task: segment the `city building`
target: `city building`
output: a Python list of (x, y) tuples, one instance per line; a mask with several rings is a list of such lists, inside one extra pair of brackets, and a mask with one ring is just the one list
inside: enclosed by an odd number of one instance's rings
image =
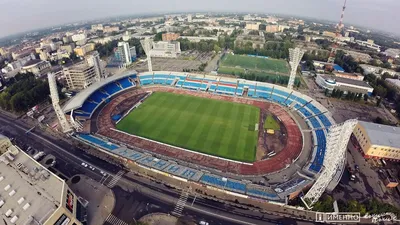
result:
[(363, 53), (355, 51), (344, 50), (346, 54), (346, 55), (350, 55), (352, 58), (358, 62), (367, 63), (371, 61), (372, 59), (372, 58), (369, 54), (365, 53)]
[(88, 87), (99, 79), (98, 75), (94, 66), (90, 66), (87, 62), (77, 64), (66, 67), (63, 68), (63, 72), (65, 76), (67, 82), (67, 86), (69, 89), (76, 90), (80, 90), (84, 89)]
[(75, 45), (72, 43), (68, 44), (67, 44), (60, 46), (61, 51), (62, 50), (66, 50), (70, 55), (73, 51), (74, 52)]
[(266, 25), (265, 31), (267, 32), (265, 33), (275, 33), (279, 31), (279, 25)]
[(114, 53), (115, 60), (119, 62), (124, 66), (130, 65), (132, 62), (132, 58), (129, 43), (127, 42), (119, 42), (117, 47)]
[(381, 46), (377, 45), (378, 44), (374, 44), (374, 42), (370, 40), (366, 41), (356, 40), (354, 41), (359, 45), (370, 48), (377, 51), (378, 52), (382, 51), (381, 50)]
[(155, 57), (172, 58), (176, 58), (180, 55), (181, 51), (180, 46), (180, 42), (170, 42), (160, 41), (158, 42), (153, 42), (151, 51), (150, 52), (151, 57)]
[(350, 79), (323, 74), (318, 74), (316, 78), (316, 82), (321, 88), (326, 89), (330, 91), (332, 91), (335, 89), (343, 91), (345, 95), (349, 92), (356, 93), (360, 93), (364, 95), (371, 95), (374, 89), (368, 84), (367, 83), (363, 81)]
[(384, 125), (361, 121), (360, 120), (353, 132), (354, 136), (360, 145), (361, 151), (366, 158), (376, 158), (394, 160), (400, 160), (400, 128), (392, 126)]
[(389, 57), (395, 58), (399, 58), (400, 56), (400, 49), (388, 48), (390, 49), (385, 50), (384, 54)]
[(255, 23), (251, 22), (246, 22), (246, 26), (245, 29), (250, 30), (259, 30), (259, 26), (260, 24), (259, 22)]
[(187, 39), (191, 42), (200, 42), (202, 40), (213, 40), (218, 41), (218, 37), (215, 36), (211, 37), (206, 37), (190, 36), (180, 36), (181, 39)]
[(71, 36), (71, 40), (74, 42), (81, 41), (86, 39), (87, 35), (83, 33), (79, 33), (81, 34), (76, 34)]
[(395, 87), (400, 90), (400, 81), (399, 79), (395, 79), (387, 78), (384, 80), (386, 81), (391, 85)]
[(192, 15), (190, 14), (187, 15), (187, 20), (188, 22), (192, 22)]
[(26, 73), (30, 72), (34, 74), (35, 74), (36, 77), (44, 76), (45, 75), (49, 72), (51, 71), (51, 66), (50, 62), (46, 61), (43, 61), (39, 59), (33, 59), (35, 60), (31, 60), (25, 63), (21, 69), (20, 73)]
[(1, 224), (14, 224), (35, 225), (39, 224), (46, 225), (81, 225), (86, 222), (86, 209), (64, 180), (58, 177), (27, 154), (18, 147), (12, 144), (7, 137), (0, 135), (0, 182), (1, 195), (0, 200)]
[(0, 55), (4, 56), (5, 55), (8, 53), (4, 48), (0, 47)]
[(91, 26), (91, 30), (94, 31), (99, 31), (97, 30), (103, 31), (103, 25), (101, 24), (95, 24)]
[(62, 39), (64, 44), (68, 44), (68, 43), (72, 42), (72, 37), (70, 36), (64, 36)]
[(362, 74), (358, 73), (354, 73), (338, 72), (333, 72), (333, 73), (336, 77), (340, 77), (349, 79), (362, 81), (364, 80), (364, 76)]
[(178, 39), (179, 39), (180, 35), (179, 33), (163, 33), (162, 36), (162, 41), (174, 41)]
[(103, 28), (103, 32), (106, 33), (118, 32), (119, 31), (119, 27), (115, 26), (111, 27), (113, 26), (106, 26)]
[(360, 66), (364, 71), (364, 75), (370, 74), (374, 74), (375, 76), (379, 77), (384, 74), (387, 73), (392, 76), (396, 76), (396, 75), (400, 76), (400, 72), (397, 72), (391, 69), (384, 68), (376, 66), (374, 66), (366, 64), (360, 64)]
[(88, 53), (94, 50), (95, 46), (95, 44), (91, 43), (89, 43), (82, 46), (79, 46), (74, 49), (74, 53), (75, 52), (77, 56), (81, 56), (82, 57), (86, 55)]
[(259, 48), (263, 48), (265, 44), (265, 37), (260, 35), (238, 35), (234, 43), (235, 46), (242, 46), (249, 42), (251, 42), (254, 49)]
[(103, 78), (104, 78), (104, 72), (101, 66), (101, 62), (99, 54), (97, 51), (93, 51), (86, 55), (85, 57), (86, 61), (89, 66), (94, 67), (96, 74), (96, 80), (98, 81)]
[(336, 38), (334, 37), (336, 37), (336, 33), (328, 31), (323, 31), (322, 35), (326, 37)]

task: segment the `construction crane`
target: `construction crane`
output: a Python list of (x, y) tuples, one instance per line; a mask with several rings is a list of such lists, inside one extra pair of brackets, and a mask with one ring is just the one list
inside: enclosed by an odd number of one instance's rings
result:
[(342, 10), (341, 15), (340, 21), (336, 29), (335, 40), (327, 62), (333, 64), (335, 59), (337, 49), (338, 45), (339, 37), (341, 33), (343, 24), (343, 20), (344, 14), (346, 7), (347, 0), (345, 0), (344, 3)]

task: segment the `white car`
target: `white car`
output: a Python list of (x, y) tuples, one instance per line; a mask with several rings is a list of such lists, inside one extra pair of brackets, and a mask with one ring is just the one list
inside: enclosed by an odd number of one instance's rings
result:
[(86, 168), (88, 165), (86, 163), (82, 162), (81, 165)]
[(199, 225), (209, 225), (209, 223), (205, 221), (201, 221), (200, 220)]

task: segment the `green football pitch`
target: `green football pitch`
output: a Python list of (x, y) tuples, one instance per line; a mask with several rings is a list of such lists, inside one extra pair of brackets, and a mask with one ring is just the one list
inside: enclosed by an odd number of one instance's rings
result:
[(199, 152), (224, 158), (245, 162), (254, 162), (256, 152), (258, 137), (258, 131), (255, 130), (255, 125), (259, 123), (259, 116), (260, 112), (259, 108), (249, 105), (230, 102), (177, 94), (161, 92), (155, 92), (149, 97), (136, 109), (129, 114), (116, 125), (117, 129), (132, 134), (168, 144)]
[(276, 72), (286, 74), (290, 73), (289, 72), (289, 68), (285, 60), (273, 59), (260, 58), (256, 57), (252, 57), (244, 55), (234, 55), (228, 54), (222, 59), (221, 63), (221, 67), (239, 67), (243, 69), (255, 70), (259, 70), (272, 72)]

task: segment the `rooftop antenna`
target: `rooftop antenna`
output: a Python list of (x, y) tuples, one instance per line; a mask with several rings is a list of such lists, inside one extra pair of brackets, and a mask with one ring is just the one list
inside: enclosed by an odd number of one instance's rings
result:
[(332, 64), (334, 63), (337, 49), (338, 46), (339, 36), (342, 30), (343, 22), (344, 12), (345, 12), (347, 0), (345, 0), (344, 3), (341, 14), (341, 17), (338, 25), (336, 29), (335, 40), (333, 45), (327, 62)]

